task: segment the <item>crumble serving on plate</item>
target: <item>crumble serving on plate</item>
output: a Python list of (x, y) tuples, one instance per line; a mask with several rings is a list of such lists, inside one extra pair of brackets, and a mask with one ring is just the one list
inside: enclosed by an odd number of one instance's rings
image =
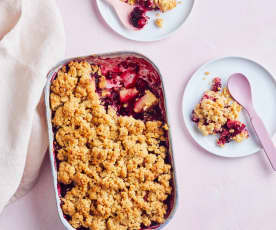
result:
[[(66, 218), (74, 228), (96, 230), (140, 229), (159, 224), (164, 222), (169, 210), (169, 199), (173, 189), (171, 185), (172, 174), (168, 156), (168, 126), (164, 118), (162, 95), (160, 89), (160, 80), (155, 77), (154, 72), (148, 71), (146, 67), (147, 63), (141, 60), (139, 65), (135, 65), (136, 58), (130, 59), (95, 59), (95, 65), (82, 61), (73, 61), (59, 70), (51, 86), (50, 102), (53, 116), (52, 120), (54, 135), (54, 147), (57, 160), (58, 178), (60, 185), (61, 206)], [(145, 76), (151, 76), (150, 82), (146, 82)]]
[(239, 114), (241, 112), (242, 108), (237, 102), (233, 100), (229, 93), (227, 88), (222, 89), (221, 78), (214, 78), (212, 84), (211, 90), (207, 90), (203, 95), (200, 101), (196, 106), (192, 113), (192, 121), (196, 123), (198, 128), (204, 136), (211, 135), (219, 135), (219, 138), (216, 143), (220, 146), (224, 146), (224, 144), (229, 142), (233, 140), (237, 142), (240, 142), (248, 138), (249, 135), (245, 125), (238, 120)]

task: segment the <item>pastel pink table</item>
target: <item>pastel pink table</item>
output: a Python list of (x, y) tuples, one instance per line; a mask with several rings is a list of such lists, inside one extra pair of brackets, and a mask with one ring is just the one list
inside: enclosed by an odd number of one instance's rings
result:
[[(136, 43), (120, 37), (105, 25), (96, 8), (95, 0), (57, 0), (64, 20), (67, 39), (67, 56), (75, 56), (119, 50), (132, 50), (141, 52), (148, 56), (159, 66), (164, 78), (165, 87), (167, 91), (170, 116), (179, 189), (179, 205), (175, 216), (165, 229), (178, 230), (184, 229), (189, 230), (276, 230), (276, 175), (271, 173), (262, 152), (250, 157), (239, 159), (225, 159), (213, 156), (198, 147), (189, 136), (183, 124), (181, 113), (181, 100), (185, 84), (195, 69), (211, 58), (233, 55), (244, 56), (257, 61), (266, 66), (276, 76), (276, 0), (242, 0), (223, 1), (219, 0), (207, 1), (197, 1), (191, 15), (181, 29), (170, 38), (156, 43)], [(64, 230), (57, 215), (48, 159), (48, 156), (43, 165), (37, 185), (26, 197), (6, 208), (0, 217), (0, 230)]]

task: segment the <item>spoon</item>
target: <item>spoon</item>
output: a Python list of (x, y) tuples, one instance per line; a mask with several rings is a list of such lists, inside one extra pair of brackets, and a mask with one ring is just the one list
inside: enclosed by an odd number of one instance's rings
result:
[(271, 139), (269, 134), (266, 129), (264, 124), (260, 117), (257, 114), (253, 106), (252, 100), (251, 87), (249, 82), (247, 78), (243, 74), (239, 73), (234, 73), (236, 74), (231, 75), (228, 81), (227, 86), (228, 84), (228, 89), (231, 95), (238, 103), (242, 105), (244, 109), (248, 112), (250, 119), (252, 125), (261, 144), (265, 152), (274, 171), (276, 171), (276, 149)]
[(134, 8), (135, 7), (119, 0), (103, 0), (106, 2), (111, 6), (112, 6), (118, 17), (122, 25), (126, 28), (130, 30), (137, 30), (134, 26), (130, 24), (129, 19), (130, 14), (133, 10)]

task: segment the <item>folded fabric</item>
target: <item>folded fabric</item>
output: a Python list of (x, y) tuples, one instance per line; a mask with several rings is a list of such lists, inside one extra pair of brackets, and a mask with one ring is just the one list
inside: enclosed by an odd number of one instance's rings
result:
[(55, 0), (0, 0), (0, 69), (1, 73), (0, 82), (0, 154), (0, 212), (6, 206), (8, 202), (17, 198), (25, 194), (32, 186), (38, 174), (39, 169), (47, 149), (47, 133), (42, 95), (43, 89), (48, 71), (64, 56), (65, 48), (65, 39), (62, 21)]

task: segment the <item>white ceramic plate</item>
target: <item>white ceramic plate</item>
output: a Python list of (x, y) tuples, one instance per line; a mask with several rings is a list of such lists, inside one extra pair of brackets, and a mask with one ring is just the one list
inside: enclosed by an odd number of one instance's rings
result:
[(161, 29), (156, 27), (154, 23), (156, 16), (157, 11), (151, 12), (147, 12), (147, 14), (150, 18), (147, 25), (141, 30), (137, 31), (131, 31), (124, 28), (121, 24), (113, 10), (104, 0), (96, 0), (100, 12), (102, 16), (108, 25), (116, 32), (122, 36), (131, 40), (140, 41), (156, 41), (165, 38), (170, 34), (178, 29), (184, 22), (190, 13), (194, 4), (194, 0), (181, 0), (181, 4), (179, 4), (176, 8), (165, 13), (160, 15), (164, 20), (164, 25)]
[[(182, 110), (185, 124), (191, 135), (199, 145), (208, 151), (216, 155), (227, 157), (238, 157), (247, 156), (258, 152), (261, 148), (249, 122), (246, 112), (242, 112), (240, 115), (240, 120), (246, 124), (249, 130), (250, 138), (240, 143), (233, 142), (225, 144), (226, 145), (222, 148), (216, 145), (216, 136), (204, 136), (200, 133), (195, 124), (191, 120), (191, 113), (196, 104), (198, 103), (204, 91), (211, 88), (210, 87), (212, 79), (217, 76), (221, 78), (225, 87), (228, 79), (231, 74), (239, 72), (244, 74), (250, 81), (252, 89), (254, 106), (258, 114), (262, 119), (271, 136), (276, 132), (276, 121), (275, 117), (276, 111), (276, 83), (273, 77), (264, 67), (253, 61), (239, 57), (226, 57), (211, 61), (199, 68), (193, 75), (186, 86), (186, 87), (183, 97)], [(206, 76), (204, 72), (209, 72), (210, 74)]]

